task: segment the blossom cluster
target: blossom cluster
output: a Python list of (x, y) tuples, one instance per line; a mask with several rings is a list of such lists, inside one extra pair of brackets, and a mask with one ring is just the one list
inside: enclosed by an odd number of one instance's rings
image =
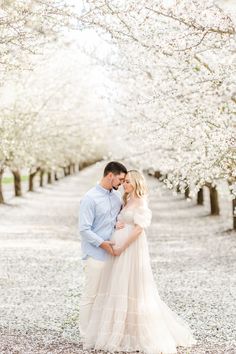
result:
[(202, 2), (198, 0), (162, 1), (145, 0), (137, 2), (133, 0), (121, 1), (88, 0), (87, 11), (83, 18), (84, 25), (93, 26), (108, 39), (115, 49), (106, 63), (116, 90), (112, 88), (109, 93), (114, 119), (122, 124), (125, 119), (127, 126), (127, 140), (132, 147), (131, 152), (133, 162), (145, 168), (152, 167), (167, 176), (167, 182), (170, 187), (180, 185), (184, 188), (188, 185), (194, 195), (204, 183), (215, 184), (218, 179), (225, 178), (232, 185), (236, 180), (236, 146), (235, 142), (236, 130), (235, 110), (236, 96), (235, 74), (236, 70), (235, 53), (235, 18), (225, 11), (223, 7), (213, 1)]

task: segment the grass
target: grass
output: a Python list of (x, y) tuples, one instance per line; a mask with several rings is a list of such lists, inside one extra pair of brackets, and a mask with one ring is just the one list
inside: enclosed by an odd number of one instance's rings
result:
[[(13, 184), (14, 180), (14, 178), (12, 177), (3, 177), (2, 182), (4, 184)], [(21, 180), (22, 182), (24, 181), (28, 181), (28, 178), (30, 177), (26, 176), (21, 176)]]

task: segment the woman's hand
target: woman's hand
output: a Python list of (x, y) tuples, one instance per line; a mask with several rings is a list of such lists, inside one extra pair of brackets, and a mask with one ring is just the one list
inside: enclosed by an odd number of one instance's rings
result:
[(123, 222), (119, 221), (117, 221), (115, 227), (115, 229), (120, 230), (118, 229), (123, 229), (125, 225)]
[(113, 248), (113, 255), (116, 256), (120, 256), (121, 254), (124, 250), (122, 247), (114, 245), (112, 248)]

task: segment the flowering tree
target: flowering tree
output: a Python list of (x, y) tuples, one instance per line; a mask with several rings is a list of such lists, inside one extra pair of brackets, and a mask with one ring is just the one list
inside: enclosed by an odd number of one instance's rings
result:
[[(219, 179), (225, 178), (229, 183), (233, 199), (235, 194), (235, 105), (236, 101), (235, 72), (235, 21), (215, 1), (201, 2), (197, 0), (160, 1), (146, 0), (138, 1), (87, 0), (78, 28), (96, 28), (105, 41), (108, 55), (95, 59), (106, 64), (107, 73), (103, 70), (100, 78), (94, 61), (87, 65), (77, 65), (75, 58), (82, 55), (71, 46), (59, 54), (66, 60), (60, 67), (58, 57), (52, 54), (56, 47), (41, 60), (26, 53), (40, 48), (47, 52), (47, 46), (41, 44), (54, 38), (65, 24), (71, 24), (75, 17), (63, 3), (33, 0), (26, 3), (6, 1), (2, 10), (3, 48), (4, 53), (2, 67), (7, 68), (16, 64), (22, 69), (25, 56), (34, 67), (32, 73), (20, 75), (17, 88), (14, 100), (4, 107), (4, 116), (9, 118), (2, 131), (6, 142), (1, 152), (2, 170), (8, 165), (15, 173), (22, 165), (30, 167), (30, 189), (33, 190), (33, 178), (40, 170), (42, 186), (44, 172), (48, 172), (48, 181), (51, 182), (51, 173), (61, 166), (64, 170), (78, 162), (78, 156), (88, 159), (96, 152), (96, 159), (112, 150), (118, 158), (128, 154), (143, 168), (152, 167), (159, 172), (169, 187), (185, 191), (186, 196), (200, 194), (203, 185), (209, 186), (212, 199), (212, 214), (219, 214), (216, 185)], [(122, 139), (115, 145), (112, 136), (122, 134)], [(112, 144), (112, 149), (104, 147), (104, 137)], [(98, 89), (94, 89), (102, 78), (104, 85)], [(18, 46), (20, 56), (11, 55)], [(7, 125), (17, 127), (11, 134)], [(12, 40), (12, 32), (17, 33), (17, 39)], [(129, 149), (124, 153), (123, 145), (127, 145)], [(12, 78), (8, 73), (6, 78), (11, 82)], [(67, 51), (74, 60), (68, 59)], [(18, 6), (15, 12), (14, 3)], [(9, 26), (13, 22), (18, 25)]]
[(218, 179), (223, 178), (229, 180), (231, 191), (234, 191), (235, 177), (235, 107), (236, 99), (234, 50), (235, 46), (235, 22), (216, 2), (184, 1), (125, 1), (89, 0), (87, 11), (83, 17), (84, 25), (95, 25), (101, 33), (110, 34), (110, 41), (117, 45), (110, 63), (114, 67), (113, 78), (117, 86), (112, 102), (114, 106), (114, 118), (121, 122), (128, 119), (130, 123), (129, 134), (135, 145), (137, 162), (144, 167), (152, 166), (166, 177), (165, 181), (169, 187), (178, 187), (183, 190), (187, 190), (193, 195), (200, 191), (203, 185), (208, 185), (211, 192), (213, 214), (218, 214), (216, 183)]
[[(1, 2), (0, 19), (0, 51), (1, 55), (0, 68), (0, 81), (3, 91), (8, 86), (8, 82), (18, 81), (17, 72), (27, 69), (32, 69), (34, 63), (32, 59), (33, 55), (41, 53), (44, 47), (45, 43), (56, 39), (61, 29), (69, 25), (71, 12), (70, 8), (60, 1), (40, 1), (36, 0), (24, 1), (19, 0), (15, 1), (5, 0)], [(21, 195), (20, 182), (20, 178), (18, 170), (19, 166), (24, 166), (27, 160), (26, 156), (27, 144), (30, 144), (30, 133), (32, 124), (31, 120), (35, 116), (35, 112), (30, 112), (27, 108), (23, 109), (19, 108), (18, 102), (11, 103), (8, 107), (1, 98), (2, 108), (0, 119), (1, 123), (1, 141), (0, 162), (1, 166), (0, 175), (1, 178), (5, 167), (10, 167), (13, 172), (15, 180), (15, 191), (16, 195)], [(3, 201), (2, 191), (0, 189), (0, 201)]]
[[(0, 135), (1, 139), (0, 156), (0, 182), (5, 168), (9, 168), (14, 176), (16, 196), (21, 196), (21, 179), (20, 172), (22, 168), (29, 168), (29, 191), (34, 189), (34, 177), (40, 171), (40, 183), (42, 187), (44, 173), (48, 173), (48, 182), (52, 182), (52, 171), (57, 180), (57, 169), (63, 169), (66, 175), (74, 170), (76, 164), (84, 165), (100, 159), (105, 153), (107, 148), (102, 139), (100, 129), (97, 129), (97, 122), (90, 117), (95, 115), (105, 133), (107, 129), (103, 126), (104, 108), (97, 92), (92, 94), (92, 88), (96, 80), (91, 81), (88, 77), (88, 72), (95, 73), (91, 65), (82, 63), (83, 54), (70, 44), (71, 38), (67, 30), (75, 27), (77, 15), (72, 6), (64, 1), (33, 0), (25, 1), (12, 1), (4, 0), (1, 5), (0, 36), (1, 68), (0, 81), (1, 110), (0, 119), (1, 126)], [(0, 183), (0, 202), (4, 201)]]
[(57, 39), (62, 28), (71, 24), (71, 17), (73, 14), (72, 8), (66, 5), (64, 1), (45, 0), (41, 1), (37, 0), (30, 0), (26, 1), (18, 0), (3, 0), (1, 3), (0, 18), (0, 47), (1, 59), (0, 63), (1, 73), (1, 81), (5, 76), (4, 74), (9, 72), (9, 70), (17, 70), (28, 69), (32, 64), (30, 59), (32, 55), (42, 52), (44, 44)]
[[(85, 66), (83, 62), (83, 54), (77, 49), (71, 49), (68, 53), (67, 48), (58, 50), (54, 47), (49, 46), (45, 55), (38, 62), (33, 71), (23, 73), (19, 75), (12, 75), (12, 81), (8, 80), (8, 88), (4, 97), (6, 87), (2, 87), (2, 95), (1, 136), (2, 144), (0, 150), (1, 172), (7, 167), (11, 169), (15, 178), (16, 195), (21, 195), (20, 178), (20, 171), (23, 167), (29, 169), (29, 191), (34, 189), (33, 181), (36, 174), (40, 171), (40, 184), (43, 185), (43, 176), (46, 171), (48, 175), (48, 183), (52, 180), (52, 172), (56, 173), (57, 169), (63, 169), (67, 172), (75, 169), (75, 165), (80, 165), (100, 159), (106, 154), (107, 148), (106, 144), (103, 140), (107, 130), (105, 125), (106, 119), (104, 112), (104, 106), (98, 92), (93, 89), (96, 84), (96, 68)], [(88, 80), (88, 71), (93, 75)], [(13, 92), (9, 98), (8, 91)], [(64, 61), (60, 60), (63, 55)]]

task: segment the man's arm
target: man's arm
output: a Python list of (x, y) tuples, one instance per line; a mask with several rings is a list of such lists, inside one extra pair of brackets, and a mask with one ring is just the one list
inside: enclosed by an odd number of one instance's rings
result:
[(113, 255), (113, 251), (111, 246), (111, 242), (107, 241), (104, 241), (102, 237), (98, 236), (95, 232), (92, 231), (92, 227), (95, 216), (95, 204), (91, 197), (85, 196), (82, 200), (80, 204), (79, 219), (79, 229), (81, 236), (85, 238), (88, 242), (97, 247), (100, 247), (104, 249), (108, 252)]

